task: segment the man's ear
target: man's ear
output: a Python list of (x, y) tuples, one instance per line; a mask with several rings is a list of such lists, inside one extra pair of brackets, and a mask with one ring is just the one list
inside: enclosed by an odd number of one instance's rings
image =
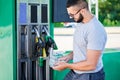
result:
[(82, 8), (81, 13), (83, 16), (86, 12), (86, 10), (84, 9), (83, 10)]

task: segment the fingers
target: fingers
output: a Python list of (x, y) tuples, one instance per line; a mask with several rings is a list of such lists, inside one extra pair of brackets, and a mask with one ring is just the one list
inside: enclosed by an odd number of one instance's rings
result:
[(62, 61), (66, 61), (64, 62), (68, 61), (68, 59), (66, 55), (65, 57), (62, 57), (57, 60)]
[(65, 61), (67, 59), (63, 58), (59, 58), (58, 61)]

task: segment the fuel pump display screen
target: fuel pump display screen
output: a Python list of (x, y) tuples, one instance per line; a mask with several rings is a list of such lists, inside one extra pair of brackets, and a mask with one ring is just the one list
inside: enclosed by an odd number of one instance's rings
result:
[(41, 16), (41, 22), (43, 23), (47, 23), (48, 21), (48, 14), (47, 16), (48, 11), (48, 9), (47, 11), (48, 5), (46, 4), (42, 4), (41, 7), (41, 13), (42, 11)]
[(26, 3), (20, 3), (19, 12), (19, 23), (22, 24), (27, 23), (27, 16), (26, 18), (27, 13), (26, 6), (27, 8)]
[(31, 23), (37, 23), (37, 6), (35, 5), (31, 5)]

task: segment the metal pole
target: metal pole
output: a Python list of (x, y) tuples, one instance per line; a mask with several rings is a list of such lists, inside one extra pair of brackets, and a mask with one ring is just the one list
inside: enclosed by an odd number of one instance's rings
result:
[(95, 12), (96, 11), (95, 14), (96, 12), (96, 17), (98, 20), (98, 0), (96, 0), (96, 4), (95, 2), (96, 6), (95, 10), (96, 9)]
[(88, 0), (88, 4), (90, 12), (91, 12), (91, 0)]

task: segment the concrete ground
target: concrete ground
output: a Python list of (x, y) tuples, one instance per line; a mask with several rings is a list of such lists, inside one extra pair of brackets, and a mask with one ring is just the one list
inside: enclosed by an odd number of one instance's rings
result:
[[(73, 35), (72, 37), (74, 30), (74, 28), (55, 28), (54, 31), (54, 36), (55, 34), (54, 38), (58, 47), (58, 50), (63, 50), (61, 51), (68, 50), (72, 50), (73, 48), (72, 47), (73, 41), (72, 43), (73, 39)], [(105, 48), (120, 48), (120, 27), (105, 27), (107, 34), (108, 38), (107, 43)]]

